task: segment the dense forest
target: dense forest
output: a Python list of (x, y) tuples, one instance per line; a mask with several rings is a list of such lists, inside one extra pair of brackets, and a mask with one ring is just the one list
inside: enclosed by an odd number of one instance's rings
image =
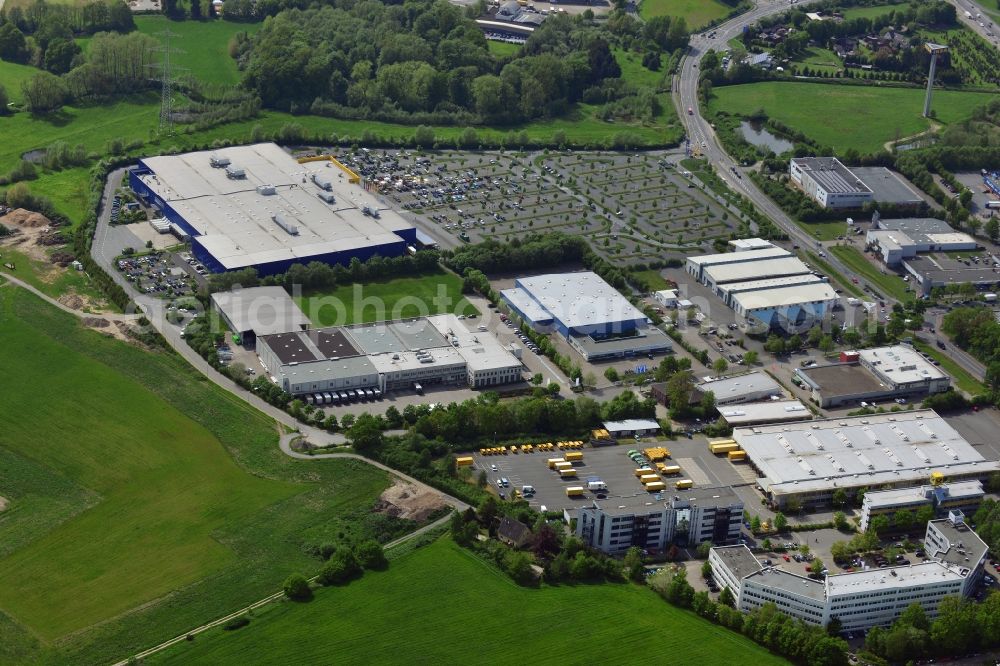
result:
[[(408, 0), (402, 5), (336, 0), (330, 5), (285, 10), (267, 21), (257, 35), (238, 38), (230, 49), (245, 70), (244, 84), (259, 95), (265, 107), (343, 117), (441, 124), (506, 124), (561, 115), (576, 101), (603, 103), (630, 97), (655, 116), (657, 102), (651, 90), (639, 90), (621, 79), (621, 71), (608, 42), (616, 36), (591, 24), (587, 18), (552, 15), (536, 30), (516, 56), (498, 57), (489, 52), (483, 33), (461, 9), (443, 0)], [(659, 48), (683, 46), (687, 39), (683, 23), (657, 22), (647, 31), (631, 18), (640, 37)]]

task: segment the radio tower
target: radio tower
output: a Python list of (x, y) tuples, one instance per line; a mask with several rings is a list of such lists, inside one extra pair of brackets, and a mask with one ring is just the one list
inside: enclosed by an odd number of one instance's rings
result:
[(154, 49), (162, 54), (161, 63), (150, 65), (160, 71), (158, 79), (161, 83), (161, 106), (159, 118), (159, 134), (173, 134), (172, 112), (173, 80), (173, 69), (171, 65), (171, 54), (183, 52), (170, 46), (170, 38), (181, 36), (167, 29), (156, 34), (162, 38), (162, 46)]

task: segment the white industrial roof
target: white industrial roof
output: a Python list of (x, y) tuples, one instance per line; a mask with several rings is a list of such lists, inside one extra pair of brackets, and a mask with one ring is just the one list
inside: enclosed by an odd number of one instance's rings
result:
[(942, 371), (922, 357), (915, 349), (906, 345), (895, 345), (884, 347), (858, 350), (859, 358), (865, 363), (871, 366), (876, 373), (883, 374), (892, 382), (898, 384), (908, 384), (927, 380), (942, 379), (948, 377)]
[(662, 426), (655, 420), (651, 419), (626, 419), (619, 421), (609, 421), (603, 423), (603, 427), (610, 432), (630, 431), (639, 430), (658, 429)]
[(310, 321), (282, 287), (254, 287), (225, 292), (217, 292), (212, 295), (212, 300), (238, 333), (251, 330), (258, 336), (301, 330), (310, 326)]
[(756, 250), (748, 250), (739, 252), (714, 254), (698, 256), (688, 257), (686, 261), (705, 267), (712, 265), (752, 261), (778, 257), (783, 257), (792, 255), (789, 251), (778, 247), (770, 247)]
[(655, 292), (655, 296), (664, 301), (676, 300), (678, 295), (676, 289), (669, 289), (665, 290), (660, 290)]
[(403, 351), (392, 353), (381, 353), (367, 357), (379, 373), (385, 373), (416, 370), (432, 366), (436, 367), (451, 366), (458, 368), (466, 366), (464, 360), (456, 350), (448, 347), (439, 347), (425, 350), (420, 354), (426, 361), (417, 356), (417, 351)]
[[(163, 199), (199, 233), (199, 242), (227, 268), (237, 268), (276, 261), (307, 258), (316, 255), (400, 242), (402, 238), (393, 232), (413, 228), (398, 213), (380, 206), (376, 199), (359, 186), (350, 184), (347, 175), (328, 161), (300, 164), (276, 144), (268, 143), (142, 159), (154, 173), (140, 176), (144, 183)], [(324, 176), (330, 181), (337, 203), (329, 204), (317, 197), (321, 189), (310, 180), (313, 173)], [(228, 158), (233, 166), (245, 171), (245, 178), (229, 179), (225, 168), (213, 168), (209, 162), (213, 156)], [(279, 213), (298, 229), (294, 236), (272, 219)], [(274, 195), (258, 194), (257, 186), (274, 186)], [(380, 219), (365, 215), (361, 209), (366, 206), (379, 211)]]
[(984, 493), (982, 483), (976, 480), (968, 480), (949, 483), (936, 486), (926, 485), (866, 492), (864, 496), (864, 503), (872, 508), (889, 507), (907, 503), (915, 503), (926, 500), (937, 491), (944, 499), (953, 498), (982, 497)]
[(769, 289), (773, 288), (806, 284), (813, 284), (822, 283), (825, 281), (818, 276), (811, 273), (780, 277), (752, 280), (743, 282), (731, 283), (720, 285), (720, 289), (727, 293), (732, 294), (742, 292)]
[(838, 297), (833, 288), (826, 283), (818, 284), (799, 285), (739, 293), (732, 296), (733, 302), (738, 304), (745, 311), (751, 311), (763, 309), (788, 307), (803, 304), (835, 301)]
[(770, 241), (759, 238), (749, 238), (747, 239), (737, 239), (731, 240), (727, 243), (737, 251), (745, 251), (775, 247)]
[(500, 294), (504, 298), (532, 322), (536, 323), (543, 322), (547, 322), (552, 320), (552, 316), (523, 289), (515, 287), (509, 289), (501, 290)]
[[(722, 287), (722, 283), (741, 282), (768, 278), (810, 274), (811, 270), (799, 259), (795, 257), (788, 256), (751, 261), (710, 266), (704, 268), (704, 276)], [(733, 256), (742, 256), (752, 252), (733, 253)]]
[(770, 400), (767, 401), (729, 405), (719, 407), (719, 412), (730, 426), (736, 426), (748, 424), (786, 420), (790, 421), (812, 419), (812, 414), (805, 405), (798, 400)]
[(601, 325), (619, 322), (645, 321), (646, 317), (614, 288), (592, 271), (549, 274), (523, 278), (517, 281), (520, 288), (549, 313), (570, 329)]
[(901, 483), (926, 481), (934, 470), (947, 475), (1000, 471), (1000, 463), (985, 460), (958, 432), (932, 410), (913, 411), (734, 429), (733, 436), (761, 474), (760, 484), (773, 492), (796, 493), (835, 487), (875, 486), (886, 483)]
[(858, 594), (889, 588), (895, 589), (916, 586), (925, 586), (935, 583), (952, 584), (963, 579), (957, 572), (937, 561), (930, 561), (905, 566), (874, 569), (831, 575), (826, 578), (827, 592), (833, 602), (837, 597)]
[(710, 391), (715, 395), (717, 401), (721, 404), (746, 395), (762, 393), (781, 394), (782, 390), (780, 385), (769, 375), (760, 370), (703, 382), (696, 386), (702, 393)]
[(474, 371), (481, 371), (521, 366), (521, 362), (492, 333), (469, 330), (463, 320), (459, 320), (454, 314), (443, 314), (426, 318), (450, 343), (452, 347), (464, 360), (469, 368)]

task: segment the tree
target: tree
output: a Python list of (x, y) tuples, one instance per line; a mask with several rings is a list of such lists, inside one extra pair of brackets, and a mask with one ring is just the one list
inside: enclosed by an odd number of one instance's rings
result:
[(751, 519), (750, 523), (751, 527), (751, 531), (756, 534), (760, 532), (762, 527), (761, 520), (758, 515), (754, 515)]
[[(190, 0), (189, 4), (190, 14), (191, 18), (195, 20), (200, 20), (203, 14), (201, 0)], [(207, 1), (211, 4), (211, 0)]]
[(803, 344), (801, 337), (797, 334), (793, 334), (788, 340), (786, 346), (788, 350), (795, 351), (800, 350)]
[(8, 93), (5, 87), (0, 83), (0, 115), (6, 115), (9, 111), (9, 103), (10, 101)]
[(733, 594), (728, 586), (724, 586), (721, 591), (719, 597), (719, 603), (731, 608), (735, 608), (735, 599)]
[(543, 382), (544, 378), (542, 373), (535, 373), (531, 379), (531, 383), (536, 386), (540, 386)]
[(984, 229), (989, 238), (993, 241), (996, 242), (1000, 233), (1000, 221), (995, 217), (991, 217), (986, 223)]
[(397, 429), (403, 426), (403, 419), (401, 413), (395, 405), (390, 405), (387, 409), (384, 415), (387, 427), (391, 429)]
[(24, 34), (18, 28), (13, 21), (8, 21), (0, 24), (0, 59), (10, 62), (25, 63), (29, 59), (30, 54)]
[(913, 527), (915, 516), (914, 512), (909, 510), (898, 510), (893, 515), (893, 524), (897, 530), (905, 532), (909, 530)]
[(847, 561), (852, 554), (851, 548), (847, 542), (841, 541), (836, 541), (831, 546), (831, 555), (835, 562), (840, 563)]
[(809, 346), (817, 347), (819, 343), (823, 336), (823, 332), (821, 327), (819, 325), (815, 325), (809, 330), (807, 338)]
[(701, 567), (701, 574), (703, 578), (707, 580), (712, 577), (713, 573), (711, 563), (707, 561), (704, 561)]
[(906, 608), (897, 620), (897, 623), (905, 625), (926, 631), (930, 629), (931, 624), (922, 606), (918, 603), (914, 602)]
[(490, 530), (493, 523), (499, 512), (499, 506), (496, 499), (492, 494), (484, 498), (477, 509), (477, 514), (480, 524)]
[(729, 366), (727, 360), (722, 357), (718, 357), (713, 363), (713, 369), (716, 374), (720, 374), (725, 373)]
[(848, 500), (848, 496), (846, 490), (843, 488), (837, 488), (832, 495), (832, 504), (837, 507), (841, 507), (845, 506)]
[(784, 340), (775, 334), (771, 334), (766, 341), (764, 345), (765, 350), (774, 355), (780, 355), (784, 353), (786, 349), (786, 344)]
[(604, 371), (604, 376), (611, 382), (615, 382), (619, 381), (619, 375), (617, 370), (613, 367), (609, 367)]
[(744, 362), (747, 366), (751, 366), (755, 365), (758, 361), (758, 352), (751, 350), (744, 353), (743, 358), (744, 358)]
[(534, 581), (534, 573), (530, 556), (526, 552), (513, 550), (506, 553), (503, 564), (504, 569), (511, 578), (520, 585), (527, 585)]
[(694, 379), (692, 373), (688, 370), (683, 370), (675, 373), (667, 382), (665, 391), (670, 407), (674, 409), (681, 410), (686, 409), (690, 403), (691, 394), (694, 388)]
[(713, 544), (709, 541), (705, 541), (698, 544), (696, 551), (697, 557), (703, 559), (708, 558), (710, 552)]
[(787, 519), (783, 513), (779, 512), (775, 515), (773, 523), (774, 527), (778, 532), (782, 532), (786, 529), (787, 525)]
[(347, 548), (340, 548), (334, 552), (319, 573), (317, 580), (320, 584), (327, 586), (345, 583), (361, 574), (361, 568), (355, 555)]
[(384, 438), (381, 425), (377, 418), (367, 413), (357, 416), (351, 425), (347, 426), (348, 415), (343, 416), (342, 423), (348, 428), (347, 435), (356, 451), (360, 453), (369, 453), (381, 449), (384, 443)]
[(824, 570), (824, 565), (821, 559), (817, 557), (818, 558), (814, 558), (810, 566), (811, 572), (815, 574), (819, 574)]
[(383, 570), (388, 567), (389, 563), (385, 555), (383, 547), (377, 542), (373, 540), (367, 540), (360, 543), (355, 549), (355, 555), (359, 564), (365, 569), (372, 570)]
[(835, 528), (842, 531), (846, 531), (848, 529), (849, 525), (846, 515), (843, 511), (836, 511), (833, 516), (833, 520)]
[(819, 348), (822, 352), (827, 354), (831, 352), (835, 349), (835, 343), (833, 339), (830, 335), (824, 335), (819, 342)]
[(642, 551), (639, 547), (634, 546), (629, 548), (625, 555), (623, 564), (627, 574), (628, 578), (636, 582), (643, 582), (645, 575), (644, 565)]
[(50, 42), (45, 52), (44, 64), (46, 70), (55, 74), (63, 74), (70, 71), (75, 57), (80, 52), (80, 48), (72, 38), (65, 39), (59, 38)]
[(887, 516), (883, 515), (878, 515), (871, 519), (868, 526), (868, 530), (878, 535), (885, 532), (889, 527), (889, 520)]
[(928, 505), (926, 505), (917, 509), (915, 515), (915, 525), (925, 526), (927, 522), (928, 522), (934, 518), (934, 508)]
[(686, 579), (686, 570), (682, 568), (675, 573), (667, 587), (665, 593), (665, 597), (667, 601), (677, 606), (686, 608), (690, 607), (695, 592)]
[(22, 82), (22, 89), (27, 109), (33, 113), (47, 113), (61, 108), (68, 96), (68, 91), (63, 81), (58, 77), (48, 72), (40, 72)]
[(292, 600), (300, 601), (309, 600), (312, 596), (312, 590), (306, 578), (300, 574), (291, 574), (284, 582), (283, 590), (286, 597)]

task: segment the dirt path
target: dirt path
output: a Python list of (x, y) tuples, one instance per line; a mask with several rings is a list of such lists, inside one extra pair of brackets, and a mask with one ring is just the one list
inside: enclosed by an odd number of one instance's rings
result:
[(940, 123), (934, 121), (930, 121), (930, 128), (916, 134), (909, 136), (890, 140), (884, 143), (884, 150), (891, 152), (894, 145), (908, 143), (936, 133), (943, 127)]

